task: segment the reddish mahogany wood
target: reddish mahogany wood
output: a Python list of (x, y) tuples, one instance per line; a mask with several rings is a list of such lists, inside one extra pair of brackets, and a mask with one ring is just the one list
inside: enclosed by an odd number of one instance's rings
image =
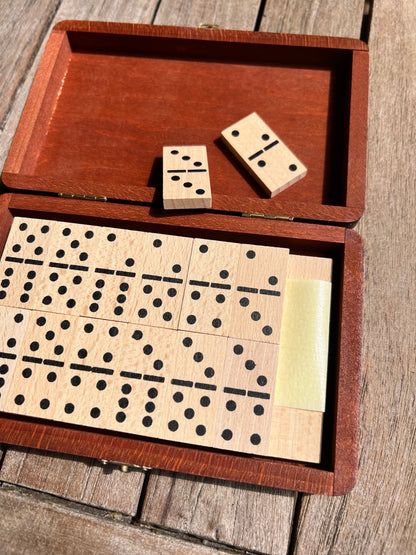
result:
[[(3, 173), (3, 181), (11, 188), (106, 196), (112, 198), (159, 203), (162, 146), (166, 144), (207, 144), (213, 197), (213, 209), (220, 211), (257, 212), (332, 222), (354, 222), (361, 216), (364, 206), (368, 53), (364, 44), (357, 40), (264, 33), (86, 22), (64, 22), (56, 25), (47, 45)], [(267, 199), (256, 183), (226, 149), (219, 138), (221, 130), (252, 111), (257, 111), (309, 168), (305, 178), (272, 199)]]
[[(361, 238), (354, 230), (346, 229), (344, 257), (350, 262), (344, 269), (342, 280), (343, 297), (341, 307), (341, 325), (348, 321), (348, 339), (341, 331), (339, 347), (339, 366), (345, 370), (338, 372), (335, 399), (336, 411), (334, 421), (335, 426), (334, 459), (334, 482), (333, 493), (337, 495), (346, 493), (354, 487), (358, 462), (359, 438), (360, 360), (362, 328), (361, 324), (362, 320), (363, 295), (362, 291), (363, 261), (363, 247)], [(355, 299), (352, 304), (349, 299)]]
[(93, 431), (63, 424), (43, 422), (7, 415), (0, 416), (0, 442), (140, 465), (156, 468), (261, 485), (330, 495), (343, 493), (353, 486), (357, 465), (357, 439), (361, 335), (362, 246), (360, 238), (355, 232), (338, 227), (292, 222), (261, 220), (221, 214), (173, 214), (166, 216), (164, 212), (151, 207), (66, 199), (19, 194), (4, 194), (0, 200), (0, 248), (2, 248), (13, 216), (20, 215), (105, 225), (227, 240), (289, 247), (293, 252), (331, 257), (334, 261), (333, 321), (331, 329), (328, 390), (327, 395), (329, 400), (325, 418), (324, 450), (322, 464), (310, 465), (269, 458), (247, 456), (175, 444), (104, 431)]

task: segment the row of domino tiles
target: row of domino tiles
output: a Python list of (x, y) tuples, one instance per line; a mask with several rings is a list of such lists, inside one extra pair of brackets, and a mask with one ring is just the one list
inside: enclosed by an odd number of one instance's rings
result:
[(40, 220), (15, 218), (1, 260), (1, 276), (0, 303), (10, 306), (110, 319), (155, 326), (279, 343), (279, 339), (285, 280), (289, 255), (288, 249), (231, 243), (101, 227)]
[[(323, 407), (321, 398), (315, 407), (304, 408), (297, 400), (287, 403), (282, 395), (288, 380), (284, 370), (276, 378), (279, 348), (276, 344), (239, 337), (218, 337), (218, 328), (212, 326), (213, 334), (190, 327), (182, 331), (118, 322), (114, 319), (68, 316), (68, 309), (49, 314), (36, 305), (49, 291), (44, 288), (52, 273), (69, 279), (90, 272), (90, 281), (111, 277), (109, 295), (136, 272), (131, 271), (138, 260), (142, 260), (140, 277), (143, 290), (151, 284), (157, 287), (157, 298), (176, 299), (188, 286), (191, 301), (199, 301), (204, 294), (220, 308), (226, 303), (211, 299), (228, 292), (239, 292), (239, 307), (246, 308), (240, 299), (261, 300), (258, 267), (254, 271), (257, 287), (253, 287), (252, 274), (236, 284), (229, 277), (231, 269), (237, 276), (240, 259), (251, 261), (259, 257), (259, 251), (271, 248), (190, 239), (105, 228), (16, 218), (2, 256), (2, 290), (11, 291), (0, 302), (18, 308), (28, 323), (21, 338), (21, 349), (3, 365), (1, 409), (10, 412), (110, 429), (122, 430), (141, 435), (259, 454), (318, 461)], [(328, 271), (328, 260), (290, 256), (283, 250), (295, 274), (316, 274), (319, 283), (325, 282)], [(226, 252), (219, 264), (216, 256), (210, 257), (208, 269), (201, 260), (209, 252), (216, 254), (231, 246), (238, 247), (238, 263), (233, 266)], [(17, 315), (13, 309), (2, 309), (10, 311), (1, 334), (6, 341), (0, 348), (7, 359), (8, 342), (14, 337), (6, 337)], [(38, 288), (26, 286), (37, 278), (13, 281), (8, 268), (13, 268), (13, 274), (40, 271)], [(68, 344), (54, 342), (63, 321), (71, 323), (68, 329), (76, 330)], [(103, 239), (115, 244), (117, 236), (120, 240), (112, 255), (103, 251)], [(159, 255), (156, 265), (151, 265), (154, 253), (164, 245), (169, 262)], [(188, 352), (189, 363), (177, 359), (175, 352)], [(282, 302), (282, 296), (264, 293), (264, 299)], [(184, 244), (190, 245), (188, 263), (182, 257)], [(209, 303), (205, 303), (198, 317), (209, 313)], [(146, 256), (143, 245), (153, 247), (152, 256)], [(202, 346), (196, 350), (185, 348), (185, 343)], [(119, 346), (108, 350), (109, 337)], [(171, 297), (168, 291), (174, 287), (177, 293)], [(151, 340), (139, 342), (147, 333)], [(44, 397), (45, 385), (52, 391)], [(97, 336), (87, 329), (100, 330)], [(221, 272), (228, 272), (227, 279), (220, 276)], [(98, 236), (102, 242), (90, 242)], [(280, 273), (277, 282), (281, 286), (282, 278)], [(86, 290), (78, 298), (87, 297)], [(48, 276), (42, 282), (42, 272)], [(102, 264), (106, 259), (113, 264)], [(16, 292), (20, 295), (15, 305)]]

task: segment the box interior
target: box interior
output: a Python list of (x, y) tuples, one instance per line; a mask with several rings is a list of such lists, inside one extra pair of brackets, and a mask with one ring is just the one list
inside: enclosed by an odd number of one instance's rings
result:
[[(86, 222), (105, 226), (114, 225), (125, 228), (138, 230), (223, 240), (243, 243), (260, 244), (289, 248), (292, 254), (329, 257), (334, 261), (333, 270), (333, 284), (331, 304), (330, 335), (327, 388), (327, 402), (323, 425), (322, 458), (319, 464), (284, 461), (289, 464), (333, 472), (335, 464), (335, 417), (339, 367), (339, 354), (341, 306), (343, 293), (342, 288), (344, 260), (344, 243), (337, 241), (330, 241), (322, 238), (306, 239), (303, 232), (303, 227), (310, 227), (305, 224), (290, 224), (302, 230), (302, 234), (297, 236), (285, 231), (279, 237), (279, 232), (273, 236), (267, 235), (255, 228), (253, 220), (248, 224), (244, 233), (236, 231), (235, 222), (231, 221), (221, 225), (221, 229), (217, 229), (208, 221), (205, 225), (198, 227), (191, 221), (186, 224), (178, 218), (174, 221), (160, 221), (149, 213), (149, 208), (140, 207), (140, 218), (135, 221), (118, 221), (111, 218), (111, 212), (117, 213), (119, 208), (112, 204), (107, 217), (94, 215), (94, 203), (87, 203), (86, 213), (82, 215), (63, 211), (60, 204), (66, 202), (68, 207), (80, 201), (58, 201), (49, 198), (43, 207), (29, 209), (30, 197), (25, 200), (23, 194), (15, 202), (16, 206), (8, 212), (0, 240), (0, 252), (2, 251), (14, 216), (27, 216), (43, 219), (82, 223)], [(179, 451), (197, 453), (202, 451), (222, 453), (233, 458), (273, 461), (277, 459), (217, 450), (210, 448), (177, 444)], [(173, 445), (171, 442), (103, 430), (93, 431), (104, 438), (129, 437), (143, 439), (147, 444), (162, 445)], [(6, 420), (20, 422), (39, 422), (39, 420), (15, 415), (3, 415)], [(82, 431), (82, 427), (50, 421), (51, 426), (62, 429)], [(154, 460), (147, 461), (148, 466), (158, 467)], [(230, 217), (231, 220), (239, 221), (239, 217)], [(278, 226), (283, 222), (269, 222)], [(146, 465), (146, 454), (144, 458)]]
[[(40, 83), (38, 91), (42, 96), (39, 113), (18, 172), (20, 178), (10, 182), (7, 170), (3, 175), (4, 183), (13, 188), (107, 196), (113, 199), (159, 203), (162, 178), (162, 146), (203, 144), (207, 145), (214, 211), (257, 212), (331, 221), (353, 221), (359, 217), (361, 208), (347, 205), (347, 186), (351, 186), (348, 168), (352, 56), (352, 50), (273, 44), (250, 44), (155, 36), (135, 36), (73, 31), (66, 32), (47, 82)], [(271, 200), (219, 139), (222, 130), (254, 110), (258, 113), (308, 168), (307, 176)]]

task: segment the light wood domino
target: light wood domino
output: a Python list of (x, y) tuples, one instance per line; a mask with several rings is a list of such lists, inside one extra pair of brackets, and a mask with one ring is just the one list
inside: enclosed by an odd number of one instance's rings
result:
[(297, 182), (306, 175), (307, 169), (266, 123), (254, 112), (222, 131), (221, 136), (227, 145), (268, 194), (272, 197)]

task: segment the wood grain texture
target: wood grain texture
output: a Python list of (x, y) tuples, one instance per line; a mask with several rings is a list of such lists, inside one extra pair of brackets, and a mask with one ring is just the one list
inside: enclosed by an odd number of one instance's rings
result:
[(9, 483), (52, 494), (67, 499), (100, 508), (133, 516), (136, 513), (144, 478), (144, 472), (132, 468), (128, 473), (121, 472), (116, 466), (105, 466), (91, 459), (79, 458), (59, 454), (51, 455), (35, 450), (20, 448), (8, 448), (0, 472), (0, 480)]
[(199, 0), (195, 1), (191, 0), (162, 0), (158, 9), (154, 23), (158, 25), (176, 25), (197, 27), (201, 24), (212, 24), (217, 25), (221, 28), (253, 30), (261, 0), (246, 0), (242, 2), (235, 0), (224, 2), (220, 0), (209, 0), (211, 1)]
[(306, 175), (307, 170), (288, 148), (255, 112), (240, 120), (221, 132), (221, 136), (229, 148), (263, 188), (271, 198), (299, 180)]
[[(210, 548), (199, 543), (192, 543), (164, 535), (151, 532), (139, 526), (132, 526), (93, 515), (85, 514), (58, 504), (43, 500), (34, 495), (22, 494), (18, 492), (0, 490), (0, 518), (2, 530), (7, 532), (0, 535), (0, 551), (11, 555), (25, 553), (36, 555), (43, 553), (56, 553), (93, 555), (97, 553), (108, 555), (116, 553), (128, 553), (140, 555), (153, 555), (161, 553), (168, 555), (178, 555), (182, 553), (193, 555), (218, 553), (217, 549)], [(30, 533), (28, 533), (28, 523), (30, 523)]]
[(303, 498), (297, 533), (296, 553), (413, 553), (416, 548), (416, 520), (413, 508), (413, 494), (416, 484), (413, 462), (415, 447), (414, 428), (409, 424), (414, 418), (414, 402), (415, 380), (414, 365), (415, 261), (416, 237), (414, 231), (415, 198), (414, 194), (415, 166), (412, 162), (416, 131), (413, 115), (416, 99), (414, 84), (416, 77), (416, 38), (413, 24), (416, 14), (414, 4), (382, 0), (374, 3), (370, 35), (370, 100), (367, 208), (358, 228), (366, 244), (366, 262), (364, 308), (364, 336), (359, 476), (356, 487), (348, 497), (327, 499), (307, 496)]
[(186, 477), (169, 473), (153, 472), (150, 478), (145, 502), (142, 514), (142, 522), (148, 524), (176, 530), (199, 537), (217, 541), (236, 547), (263, 553), (286, 554), (288, 545), (296, 494), (280, 490), (271, 490), (225, 482), (220, 483), (214, 480)]
[[(49, 28), (50, 21), (53, 17), (57, 4), (56, 0), (43, 0), (34, 3), (28, 0), (7, 1), (1, 3), (2, 16), (0, 22), (0, 73), (1, 77), (0, 92), (0, 131), (4, 128), (11, 107), (19, 87), (24, 80), (42, 41)], [(10, 48), (10, 44), (19, 46), (16, 48)]]
[(260, 26), (260, 31), (264, 31), (284, 33), (301, 33), (317, 35), (340, 36), (354, 38), (359, 38), (364, 7), (364, 0), (345, 0), (337, 2), (333, 0), (315, 0), (305, 3), (300, 0), (295, 1), (287, 0), (267, 0)]

